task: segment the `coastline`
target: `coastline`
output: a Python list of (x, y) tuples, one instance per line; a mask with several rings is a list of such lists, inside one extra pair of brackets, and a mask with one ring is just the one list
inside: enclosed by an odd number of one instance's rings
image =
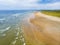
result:
[[(23, 25), (24, 35), (27, 45), (30, 45), (28, 44), (32, 45), (60, 45), (60, 22), (47, 19), (47, 18), (37, 15), (35, 11), (34, 15), (35, 17), (34, 18), (30, 18), (30, 24), (29, 22), (25, 22), (28, 20), (25, 21)], [(31, 26), (31, 24), (32, 24), (32, 25)], [(39, 44), (37, 44), (37, 43), (38, 43)]]
[(60, 18), (58, 17), (48, 15), (40, 12), (36, 12), (35, 15), (35, 16), (39, 16), (40, 18), (40, 16), (48, 19), (53, 21), (57, 21), (60, 22)]

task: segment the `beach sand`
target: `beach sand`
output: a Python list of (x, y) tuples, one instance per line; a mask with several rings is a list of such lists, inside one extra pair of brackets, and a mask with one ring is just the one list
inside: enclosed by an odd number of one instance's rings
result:
[(60, 22), (58, 21), (51, 20), (46, 18), (46, 17), (41, 16), (39, 15), (43, 15), (37, 12), (36, 12), (32, 15), (34, 15), (34, 18), (29, 18), (29, 22), (28, 20), (24, 20), (22, 24), (23, 29), (22, 27), (23, 30), (26, 43), (26, 45), (60, 45)]
[[(13, 26), (12, 24), (6, 28), (4, 28), (0, 31), (2, 31), (2, 33), (0, 33), (0, 45), (60, 45), (60, 18), (46, 15), (47, 14), (43, 14), (40, 12), (36, 12), (38, 11), (34, 12), (36, 11), (32, 12), (29, 12), (28, 14), (28, 12), (23, 14), (19, 16), (18, 17), (16, 16), (18, 15), (14, 16), (16, 15), (12, 15), (15, 17), (17, 17), (17, 18), (16, 19), (18, 18), (20, 20), (18, 22), (20, 23), (15, 24), (15, 22)], [(17, 21), (17, 20), (12, 21), (14, 22)], [(1, 18), (1, 20), (2, 20), (2, 19)], [(9, 21), (10, 21), (10, 20), (9, 19)], [(4, 32), (3, 33), (3, 31), (4, 31)], [(13, 18), (13, 17), (12, 17), (12, 18)]]

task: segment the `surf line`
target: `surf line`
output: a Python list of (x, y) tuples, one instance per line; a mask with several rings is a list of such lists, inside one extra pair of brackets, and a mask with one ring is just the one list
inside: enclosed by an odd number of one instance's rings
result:
[(16, 43), (16, 40), (12, 42), (13, 45), (17, 44)]
[(24, 26), (22, 25), (20, 32), (21, 34), (20, 39), (23, 43), (23, 45), (26, 45), (25, 40), (23, 34), (24, 31), (23, 30)]
[(16, 35), (15, 40), (11, 43), (14, 45), (15, 45), (18, 39), (19, 33), (19, 28), (16, 33)]

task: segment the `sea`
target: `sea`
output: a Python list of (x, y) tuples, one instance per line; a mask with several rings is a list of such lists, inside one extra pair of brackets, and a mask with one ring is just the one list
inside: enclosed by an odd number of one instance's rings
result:
[[(25, 41), (22, 41), (22, 39), (24, 39), (24, 37), (21, 28), (23, 22), (22, 22), (25, 18), (28, 17), (30, 13), (35, 12), (30, 10), (0, 10), (0, 45), (18, 45), (19, 44), (19, 45), (25, 45)], [(19, 35), (21, 35), (19, 36)], [(22, 37), (22, 38), (21, 37)], [(20, 39), (21, 38), (21, 39)]]
[(27, 13), (31, 13), (33, 11), (27, 10), (0, 10), (0, 34), (6, 31), (13, 26), (13, 27), (17, 25), (19, 23), (20, 23), (23, 18), (27, 16), (26, 15)]

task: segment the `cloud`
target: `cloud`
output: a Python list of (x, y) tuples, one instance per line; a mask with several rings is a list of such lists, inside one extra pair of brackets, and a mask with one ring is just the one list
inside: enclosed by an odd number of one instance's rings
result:
[(60, 9), (60, 2), (54, 2), (56, 3), (47, 4), (45, 5), (49, 8), (54, 9)]
[[(32, 6), (34, 6), (37, 1), (37, 0), (0, 0), (0, 5), (1, 5), (1, 8), (5, 9), (4, 8), (10, 9), (11, 8), (13, 9), (13, 8), (16, 9), (16, 8), (19, 9), (20, 8), (20, 9), (27, 8), (28, 9), (28, 8), (31, 8)], [(4, 8), (3, 7), (4, 7)]]
[(55, 2), (53, 3), (45, 4), (45, 8), (48, 9), (52, 9), (52, 10), (56, 9), (60, 9), (60, 2)]
[[(44, 0), (47, 1), (47, 2), (45, 2), (42, 0), (0, 0), (0, 11), (1, 9), (5, 10), (3, 9), (11, 10), (9, 9), (14, 10), (14, 9), (18, 10), (25, 9), (23, 10), (30, 9), (34, 9), (38, 10), (43, 9), (60, 9), (60, 1), (54, 0), (52, 0), (52, 2), (54, 3), (49, 2), (51, 3), (47, 3), (49, 1), (51, 1), (51, 0)], [(44, 3), (37, 3), (39, 2), (43, 2)]]

